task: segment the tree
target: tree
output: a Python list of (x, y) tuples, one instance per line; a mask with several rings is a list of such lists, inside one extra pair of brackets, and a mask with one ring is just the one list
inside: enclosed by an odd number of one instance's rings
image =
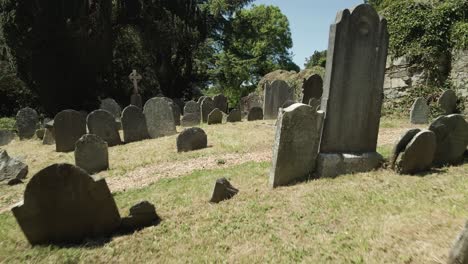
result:
[(326, 65), (327, 50), (323, 50), (325, 51), (314, 51), (313, 55), (312, 55), (308, 58), (306, 58), (306, 61), (304, 65), (306, 69), (310, 69), (316, 66), (325, 67)]

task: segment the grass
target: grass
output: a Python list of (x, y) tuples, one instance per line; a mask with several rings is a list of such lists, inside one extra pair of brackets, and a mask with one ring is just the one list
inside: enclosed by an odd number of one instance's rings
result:
[[(468, 217), (466, 206), (468, 202), (468, 164), (457, 167), (444, 168), (421, 176), (402, 176), (386, 170), (344, 176), (333, 179), (321, 179), (272, 190), (268, 185), (269, 162), (256, 162), (247, 160), (237, 165), (219, 164), (210, 169), (195, 168), (181, 177), (159, 180), (146, 187), (136, 186), (125, 191), (114, 192), (114, 196), (123, 217), (131, 206), (143, 200), (148, 200), (156, 205), (157, 211), (163, 220), (160, 225), (148, 228), (130, 235), (114, 237), (109, 243), (101, 246), (92, 243), (78, 247), (32, 247), (28, 244), (10, 212), (0, 213), (0, 262), (11, 263), (58, 262), (62, 263), (139, 262), (242, 262), (361, 263), (445, 263), (452, 242)], [(202, 151), (177, 155), (173, 149), (174, 137), (136, 143), (110, 149), (117, 152), (110, 158), (123, 159), (123, 163), (113, 167), (114, 172), (108, 174), (109, 180), (117, 178), (139, 166), (146, 166), (145, 162), (177, 162), (188, 163), (205, 156), (214, 156), (216, 160), (223, 160), (217, 157), (232, 152), (271, 151), (274, 130), (269, 122), (240, 123), (231, 128), (227, 125), (205, 128), (209, 137), (209, 142), (213, 147)], [(231, 200), (215, 205), (208, 203), (215, 179), (226, 176), (233, 185), (240, 189), (240, 193)], [(27, 144), (37, 152), (44, 147), (35, 145), (33, 140), (8, 146), (9, 150), (16, 153), (27, 150)], [(42, 167), (42, 158), (51, 161), (58, 158), (63, 160), (72, 159), (70, 154), (48, 157), (52, 154), (45, 151), (44, 156), (38, 155), (32, 169)], [(390, 153), (391, 145), (380, 145), (378, 150), (386, 153)], [(148, 158), (146, 152), (153, 154), (161, 152), (166, 154)], [(8, 188), (0, 192), (15, 192)], [(134, 155), (127, 153), (138, 148)]]

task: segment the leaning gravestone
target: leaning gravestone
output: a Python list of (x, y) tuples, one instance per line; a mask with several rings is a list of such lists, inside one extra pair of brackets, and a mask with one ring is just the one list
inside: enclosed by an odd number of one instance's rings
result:
[(115, 202), (105, 180), (91, 177), (84, 170), (69, 164), (54, 164), (40, 171), (34, 175), (26, 187), (23, 202), (15, 206), (12, 210), (13, 214), (29, 242), (33, 245), (46, 244), (78, 243), (87, 238), (95, 238), (109, 235), (119, 227), (121, 219)]
[(6, 150), (0, 150), (0, 182), (4, 182), (10, 185), (19, 182), (27, 176), (28, 172), (28, 165), (17, 159), (11, 158), (8, 154)]
[(467, 221), (464, 228), (461, 232), (456, 239), (454, 244), (450, 252), (449, 257), (448, 264), (467, 264), (468, 262), (468, 223)]
[(446, 90), (441, 96), (438, 101), (439, 107), (443, 109), (446, 116), (454, 113), (456, 112), (457, 102), (458, 99), (456, 93), (452, 90)]
[(217, 108), (216, 108), (208, 115), (208, 119), (207, 124), (210, 125), (217, 124), (221, 124), (222, 122), (223, 117), (223, 113)]
[(8, 145), (15, 137), (15, 133), (13, 131), (7, 130), (0, 130), (0, 146)]
[(27, 107), (20, 110), (18, 112), (16, 116), (16, 124), (18, 131), (18, 135), (21, 140), (24, 139), (28, 139), (32, 138), (35, 134), (36, 129), (39, 121), (39, 118), (37, 113), (34, 109), (30, 108)]
[(278, 115), (279, 108), (288, 100), (294, 100), (293, 90), (285, 81), (281, 80), (276, 80), (271, 83), (266, 82), (264, 90), (264, 98), (263, 111), (264, 119), (276, 119)]
[(420, 97), (421, 98), (417, 98), (411, 108), (410, 115), (410, 122), (413, 124), (427, 124), (429, 120), (429, 116), (430, 112), (429, 106), (427, 104), (425, 99)]
[(215, 108), (213, 100), (209, 97), (205, 97), (201, 103), (200, 110), (201, 108), (201, 119), (203, 123), (207, 123), (208, 119), (208, 116)]
[(145, 117), (140, 108), (134, 105), (130, 105), (123, 110), (121, 119), (123, 131), (124, 141), (126, 143), (134, 142), (143, 140), (149, 138), (148, 133)]
[(262, 108), (258, 107), (254, 107), (249, 111), (247, 119), (249, 121), (263, 120), (263, 112)]
[(98, 172), (109, 169), (108, 145), (105, 141), (98, 136), (93, 134), (86, 134), (79, 139), (76, 143), (75, 153), (75, 162), (76, 166), (81, 168), (90, 174), (98, 173)]
[(237, 122), (241, 122), (242, 120), (242, 118), (241, 111), (237, 109), (233, 109), (229, 114), (227, 117), (227, 122), (233, 122), (231, 123)]
[(303, 104), (309, 104), (310, 99), (314, 98), (319, 100), (322, 96), (323, 90), (323, 81), (321, 76), (317, 74), (315, 74), (311, 76), (304, 82), (302, 89), (303, 95), (303, 101), (302, 99)]
[(383, 96), (383, 88), (389, 37), (386, 20), (380, 16), (370, 5), (362, 4), (350, 10), (346, 9), (338, 14), (336, 23), (331, 26), (323, 96), (321, 108), (326, 114), (322, 135), (318, 171), (318, 176), (333, 177), (341, 174), (370, 171), (381, 165), (382, 158), (376, 151)]
[(324, 112), (319, 112), (307, 105), (297, 103), (281, 111), (278, 117), (278, 123), (273, 151), (273, 163), (270, 175), (270, 185), (274, 187), (286, 185), (292, 182), (310, 177), (315, 170), (316, 160), (319, 152), (320, 134), (324, 116)]
[(396, 164), (396, 169), (398, 173), (403, 174), (413, 174), (426, 171), (430, 169), (433, 161), (436, 148), (436, 135), (432, 131), (424, 130), (415, 135), (413, 139), (409, 142), (404, 151), (398, 156)]
[(222, 112), (227, 113), (228, 109), (228, 99), (223, 94), (219, 94), (214, 97), (213, 100), (215, 107), (222, 111)]
[(115, 120), (119, 120), (121, 115), (121, 109), (120, 105), (113, 99), (111, 98), (107, 98), (103, 100), (101, 100), (100, 109), (106, 110), (107, 111), (113, 115)]
[(396, 162), (401, 153), (404, 152), (407, 146), (416, 135), (420, 132), (421, 132), (421, 129), (411, 129), (402, 134), (394, 147), (392, 151), (392, 155), (390, 163), (391, 163), (391, 169), (395, 169)]
[(74, 150), (76, 141), (83, 135), (86, 134), (86, 120), (80, 112), (73, 110), (65, 110), (60, 112), (55, 116), (54, 121), (54, 132), (56, 148), (56, 152), (69, 152)]
[(172, 108), (169, 102), (165, 99), (161, 97), (156, 97), (147, 101), (144, 107), (144, 113), (148, 130), (148, 133), (151, 138), (155, 138), (172, 135), (176, 134), (176, 128), (174, 120), (174, 116)]
[(182, 118), (181, 122), (181, 126), (186, 127), (196, 126), (200, 125), (201, 120), (200, 117), (200, 113), (186, 113)]
[(207, 146), (207, 136), (204, 130), (200, 128), (188, 128), (183, 131), (177, 138), (177, 144), (176, 142), (178, 152), (185, 152), (206, 148)]
[(222, 201), (230, 199), (236, 195), (237, 193), (238, 195), (239, 190), (234, 187), (226, 178), (219, 178), (221, 179), (217, 179), (214, 187), (212, 195), (210, 201), (212, 203), (218, 203)]
[(88, 115), (87, 120), (87, 124), (90, 134), (94, 134), (103, 139), (108, 145), (110, 147), (118, 145), (122, 143), (120, 137), (119, 132), (119, 128), (115, 121), (115, 117), (109, 112), (105, 110), (100, 109), (92, 112)]
[(435, 133), (437, 138), (437, 147), (434, 160), (434, 164), (439, 166), (446, 165), (457, 164), (463, 161), (463, 157), (468, 144), (468, 123), (464, 119), (462, 115), (454, 114), (453, 115), (441, 116), (435, 120), (430, 126), (429, 129)]
[(200, 104), (194, 101), (189, 101), (185, 104), (184, 111), (184, 115), (192, 113), (195, 113), (199, 114), (200, 112)]

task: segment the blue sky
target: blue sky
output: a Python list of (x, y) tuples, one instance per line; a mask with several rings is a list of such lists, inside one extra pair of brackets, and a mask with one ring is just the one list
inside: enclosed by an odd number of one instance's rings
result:
[(259, 5), (262, 4), (278, 6), (288, 18), (292, 34), (293, 42), (292, 52), (294, 53), (294, 62), (302, 68), (306, 58), (313, 54), (314, 50), (324, 50), (328, 48), (328, 37), (330, 24), (334, 22), (337, 11), (347, 8), (351, 8), (359, 4), (363, 3), (363, 0), (256, 0), (253, 4)]

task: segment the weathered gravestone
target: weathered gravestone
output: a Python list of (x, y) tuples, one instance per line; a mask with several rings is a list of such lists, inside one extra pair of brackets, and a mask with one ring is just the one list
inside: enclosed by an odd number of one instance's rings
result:
[(16, 124), (18, 132), (18, 135), (21, 140), (24, 139), (28, 139), (32, 138), (35, 134), (36, 129), (39, 121), (39, 118), (37, 112), (33, 109), (28, 107), (20, 110), (18, 112), (16, 116)]
[(144, 113), (148, 130), (148, 133), (151, 138), (155, 138), (172, 135), (176, 134), (176, 128), (174, 120), (174, 116), (172, 108), (169, 102), (165, 99), (161, 97), (156, 97), (147, 101), (144, 107)]
[(427, 124), (429, 120), (429, 116), (430, 112), (429, 106), (427, 104), (425, 99), (420, 97), (421, 98), (417, 98), (411, 108), (410, 115), (410, 122), (413, 124)]
[(270, 173), (270, 185), (274, 187), (286, 185), (295, 181), (309, 178), (315, 170), (317, 157), (319, 152), (320, 134), (322, 128), (324, 113), (318, 111), (307, 105), (297, 103), (281, 111), (278, 117), (278, 123), (273, 151), (273, 156), (272, 167)]
[(249, 112), (247, 118), (248, 121), (251, 121), (262, 120), (264, 116), (263, 117), (263, 112), (262, 108), (258, 107), (253, 107)]
[(416, 135), (420, 132), (421, 132), (421, 129), (411, 129), (402, 134), (396, 143), (392, 151), (391, 164), (391, 169), (395, 169), (396, 163), (397, 160), (401, 153), (405, 151), (406, 147)]
[(468, 123), (464, 119), (462, 115), (454, 114), (453, 115), (441, 116), (435, 120), (433, 122), (428, 129), (435, 133), (437, 138), (437, 146), (434, 160), (434, 164), (439, 166), (446, 165), (457, 164), (463, 161), (463, 156), (466, 150), (468, 143)]
[(122, 218), (121, 223), (120, 230), (125, 231), (133, 231), (137, 230), (154, 225), (159, 223), (160, 219), (156, 212), (155, 206), (147, 201), (143, 201), (131, 207), (129, 211), (130, 211), (129, 216)]
[(107, 98), (103, 100), (101, 100), (100, 109), (106, 110), (107, 111), (112, 114), (115, 120), (119, 120), (121, 115), (121, 109), (120, 105), (113, 99), (111, 98)]
[(55, 143), (54, 124), (54, 120), (51, 120), (44, 124), (45, 130), (44, 137), (42, 143), (44, 145), (54, 145)]
[(177, 138), (177, 151), (180, 152), (185, 152), (206, 148), (207, 146), (207, 136), (204, 130), (200, 128), (188, 128), (183, 131)]
[(139, 141), (149, 138), (148, 133), (145, 116), (141, 110), (141, 109), (134, 105), (130, 105), (123, 110), (121, 119), (122, 123), (124, 142), (127, 143)]
[(54, 132), (56, 148), (56, 152), (69, 152), (74, 150), (76, 141), (83, 135), (86, 134), (86, 119), (78, 111), (72, 110), (65, 110), (60, 112), (55, 116), (54, 121)]
[(400, 153), (397, 159), (396, 164), (396, 171), (401, 174), (414, 174), (426, 171), (430, 169), (433, 161), (436, 148), (436, 135), (432, 131), (424, 130), (415, 135), (411, 140), (406, 146), (404, 151)]
[(449, 255), (449, 259), (447, 263), (450, 264), (467, 264), (468, 262), (468, 223), (467, 221), (464, 228), (461, 232), (456, 239), (452, 248)]
[(452, 90), (446, 90), (441, 96), (438, 101), (439, 107), (444, 110), (444, 114), (448, 115), (452, 114), (456, 112), (457, 102), (458, 99), (456, 93)]
[(216, 124), (220, 124), (222, 123), (223, 115), (222, 111), (221, 111), (217, 108), (216, 108), (208, 115), (208, 119), (207, 124), (210, 125)]
[(305, 104), (309, 104), (309, 102), (312, 98), (319, 99), (322, 97), (323, 89), (323, 81), (321, 76), (317, 74), (315, 74), (311, 76), (306, 80), (305, 79), (303, 86), (302, 85), (303, 98), (302, 102)]
[(171, 99), (166, 97), (160, 97), (162, 98), (169, 104), (173, 113), (173, 115), (174, 121), (176, 126), (180, 125), (181, 110), (179, 106)]
[(201, 111), (201, 119), (203, 123), (207, 123), (208, 121), (208, 116), (215, 108), (213, 100), (209, 97), (205, 97), (201, 103), (200, 107)]
[(201, 116), (200, 113), (186, 113), (182, 118), (181, 122), (181, 126), (186, 127), (195, 126), (200, 125), (201, 119), (200, 120)]
[(236, 195), (239, 191), (239, 190), (234, 187), (226, 178), (219, 178), (221, 179), (217, 179), (213, 190), (212, 196), (210, 200), (211, 203), (218, 203), (222, 201), (230, 199)]
[(15, 133), (13, 131), (7, 130), (0, 130), (0, 146), (4, 146), (9, 144), (15, 137)]
[(257, 93), (252, 93), (247, 96), (242, 98), (241, 99), (241, 112), (243, 113), (247, 113), (254, 107), (260, 107), (260, 109), (263, 105), (262, 100), (259, 95), (255, 94)]
[(237, 122), (241, 122), (242, 120), (242, 116), (241, 111), (237, 109), (233, 109), (229, 114), (227, 117), (227, 122), (233, 122), (231, 123)]
[(24, 195), (24, 201), (12, 209), (13, 214), (29, 242), (33, 245), (46, 244), (78, 243), (87, 238), (95, 238), (109, 235), (120, 226), (120, 216), (114, 200), (104, 179), (96, 179), (88, 175), (84, 170), (69, 164), (54, 164), (40, 171), (34, 175), (26, 187)]
[(331, 177), (342, 174), (368, 171), (380, 166), (382, 158), (376, 151), (383, 95), (383, 87), (389, 36), (387, 29), (387, 23), (370, 5), (362, 4), (351, 10), (346, 9), (337, 15), (336, 23), (331, 26), (323, 96), (321, 108), (326, 114), (322, 135), (318, 171), (318, 176)]
[(76, 146), (74, 154), (75, 158), (75, 164), (90, 174), (98, 173), (98, 172), (109, 169), (108, 145), (105, 141), (98, 136), (93, 134), (87, 134), (83, 136), (76, 142)]
[(87, 120), (87, 124), (90, 134), (96, 135), (104, 140), (110, 147), (118, 145), (122, 143), (120, 137), (118, 124), (115, 121), (115, 117), (109, 112), (105, 110), (100, 109), (92, 112), (88, 115)]
[(198, 98), (197, 102), (200, 106), (201, 104), (205, 98), (208, 98), (208, 96), (202, 96)]
[(215, 108), (217, 108), (222, 111), (222, 112), (227, 113), (228, 109), (228, 98), (226, 97), (222, 94), (217, 94), (213, 99), (214, 104)]
[(0, 182), (4, 182), (9, 185), (15, 184), (21, 182), (21, 180), (25, 178), (28, 173), (28, 166), (18, 159), (12, 158), (9, 156), (6, 150), (0, 150)]
[(265, 83), (264, 92), (264, 96), (263, 111), (264, 119), (276, 119), (278, 115), (279, 108), (288, 100), (294, 100), (293, 90), (285, 81), (281, 80), (276, 80), (271, 83)]
[(185, 104), (184, 111), (184, 115), (192, 113), (195, 113), (199, 114), (200, 112), (200, 104), (194, 101), (189, 101)]

